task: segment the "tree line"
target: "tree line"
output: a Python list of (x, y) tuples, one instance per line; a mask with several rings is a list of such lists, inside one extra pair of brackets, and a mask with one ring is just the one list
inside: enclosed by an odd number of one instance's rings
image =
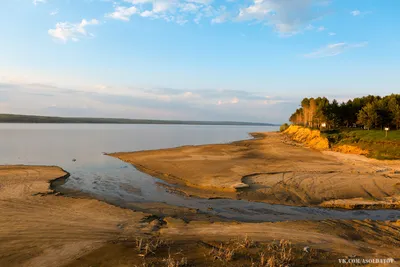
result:
[(363, 97), (350, 100), (340, 103), (336, 99), (331, 102), (325, 97), (311, 98), (304, 98), (301, 102), (301, 107), (296, 110), (291, 116), (289, 120), (293, 124), (316, 128), (320, 128), (324, 122), (327, 128), (350, 127), (364, 127), (368, 129), (378, 128), (379, 129), (386, 127), (393, 129), (400, 129), (400, 94), (393, 94), (383, 97), (370, 95)]

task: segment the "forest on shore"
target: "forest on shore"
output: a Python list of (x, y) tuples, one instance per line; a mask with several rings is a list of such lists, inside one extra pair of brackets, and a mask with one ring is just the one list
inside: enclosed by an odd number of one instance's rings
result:
[(319, 128), (325, 124), (328, 129), (344, 127), (363, 127), (366, 129), (382, 129), (388, 127), (391, 129), (400, 129), (400, 94), (393, 94), (383, 97), (370, 95), (353, 99), (340, 103), (336, 99), (331, 102), (325, 97), (311, 98), (304, 98), (301, 102), (301, 107), (294, 112), (289, 119), (291, 123), (308, 127)]

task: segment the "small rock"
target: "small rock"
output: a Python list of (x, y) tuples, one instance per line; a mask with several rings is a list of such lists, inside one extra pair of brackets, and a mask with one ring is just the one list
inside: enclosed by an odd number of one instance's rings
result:
[(72, 159), (72, 162), (76, 162), (77, 161), (74, 157), (74, 159)]

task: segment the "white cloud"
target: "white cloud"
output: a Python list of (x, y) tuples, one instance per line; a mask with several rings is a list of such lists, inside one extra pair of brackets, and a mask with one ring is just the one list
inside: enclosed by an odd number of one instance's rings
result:
[(369, 11), (362, 11), (358, 10), (354, 10), (349, 13), (353, 16), (361, 16), (366, 15), (372, 13)]
[(282, 103), (283, 103), (287, 102), (283, 100), (274, 100), (266, 99), (268, 100), (264, 100), (263, 103), (265, 105), (274, 105)]
[(191, 92), (185, 92), (184, 95), (184, 97), (189, 98), (193, 96), (193, 93)]
[(192, 3), (183, 3), (181, 6), (182, 13), (183, 12), (197, 12), (201, 7), (200, 5)]
[(47, 2), (47, 0), (33, 0), (33, 4), (35, 5), (39, 4), (43, 4)]
[(329, 34), (328, 32), (329, 36), (335, 36), (337, 34), (334, 32), (329, 32)]
[(231, 100), (231, 104), (235, 104), (239, 103), (239, 99), (236, 97), (235, 97)]
[(217, 105), (233, 104), (238, 104), (240, 101), (240, 99), (236, 97), (233, 97), (232, 99), (224, 101), (222, 100), (218, 100)]
[(231, 18), (231, 14), (227, 11), (227, 7), (225, 6), (221, 6), (217, 9), (213, 10), (214, 12), (214, 14), (212, 14), (212, 17), (215, 17), (211, 19), (211, 23), (217, 23), (215, 24), (222, 23), (223, 23), (227, 21)]
[(57, 9), (52, 11), (49, 13), (49, 15), (54, 16), (58, 14), (59, 12), (59, 10)]
[(202, 18), (207, 17), (215, 17), (219, 15), (219, 9), (216, 9), (212, 6), (213, 0), (123, 0), (131, 5), (127, 7), (117, 3), (113, 12), (106, 14), (106, 17), (125, 21), (129, 21), (132, 15), (138, 15), (145, 18), (160, 19), (170, 22), (174, 22), (181, 25), (185, 24), (190, 21), (197, 23), (199, 23)]
[(144, 17), (150, 17), (154, 14), (150, 11), (147, 10), (143, 12), (139, 15), (141, 16)]
[(206, 0), (125, 0), (114, 3), (114, 11), (106, 14), (106, 17), (125, 21), (129, 21), (132, 15), (137, 15), (144, 18), (159, 19), (180, 24), (184, 24), (190, 21), (199, 24), (202, 20), (206, 20), (210, 23), (223, 23), (229, 21), (255, 21), (271, 26), (282, 35), (291, 35), (303, 31), (312, 21), (321, 17), (321, 11), (331, 2), (324, 0), (248, 0), (246, 1), (224, 0), (228, 7), (224, 6), (220, 1)]
[(212, 0), (187, 0), (187, 2), (190, 2), (199, 4), (208, 5), (212, 3), (214, 1)]
[(134, 6), (127, 8), (128, 7), (116, 6), (114, 12), (105, 15), (107, 17), (119, 20), (128, 21), (129, 21), (131, 16), (134, 14), (135, 14), (139, 13), (138, 9)]
[(240, 9), (237, 20), (242, 21), (257, 21), (274, 27), (276, 31), (283, 35), (290, 35), (295, 34), (305, 29), (310, 22), (321, 16), (313, 12), (313, 5), (315, 2), (311, 0), (298, 0), (294, 1), (280, 0), (253, 0), (253, 2), (250, 6)]
[(229, 14), (227, 13), (223, 13), (225, 14), (222, 14), (216, 17), (211, 20), (211, 23), (213, 23), (217, 24), (226, 22), (229, 18)]
[(327, 57), (336, 56), (341, 54), (347, 50), (354, 48), (359, 48), (367, 46), (369, 44), (366, 42), (358, 43), (354, 44), (350, 44), (344, 42), (340, 43), (330, 44), (315, 51), (308, 54), (304, 55), (304, 57), (311, 58), (320, 58)]
[(61, 42), (66, 42), (70, 40), (75, 41), (79, 41), (81, 37), (92, 36), (94, 35), (88, 32), (87, 33), (86, 27), (92, 25), (98, 25), (99, 21), (95, 19), (89, 20), (90, 21), (83, 19), (80, 23), (76, 23), (62, 22), (57, 23), (54, 29), (52, 29), (48, 30), (48, 34), (54, 38), (63, 41)]

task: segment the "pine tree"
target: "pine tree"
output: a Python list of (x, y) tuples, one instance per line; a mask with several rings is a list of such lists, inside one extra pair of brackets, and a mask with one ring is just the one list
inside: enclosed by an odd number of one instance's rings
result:
[(377, 114), (375, 105), (373, 103), (369, 103), (365, 106), (364, 106), (358, 114), (358, 123), (363, 124), (368, 130), (372, 128), (376, 123), (378, 119), (378, 115)]

